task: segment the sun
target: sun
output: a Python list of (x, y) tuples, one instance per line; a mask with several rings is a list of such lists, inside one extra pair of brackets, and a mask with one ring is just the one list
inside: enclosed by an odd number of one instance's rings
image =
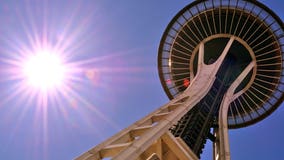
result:
[(29, 85), (37, 89), (43, 90), (47, 90), (57, 88), (61, 86), (64, 82), (65, 74), (65, 70), (66, 70), (62, 59), (59, 54), (51, 50), (47, 49), (42, 49), (37, 51), (29, 56), (24, 64), (23, 69), (23, 73), (26, 80), (28, 84)]

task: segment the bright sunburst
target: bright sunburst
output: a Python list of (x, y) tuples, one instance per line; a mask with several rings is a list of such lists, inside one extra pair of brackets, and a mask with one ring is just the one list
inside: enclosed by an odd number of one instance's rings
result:
[(54, 51), (47, 49), (43, 49), (39, 50), (28, 58), (28, 59), (24, 64), (23, 69), (23, 73), (27, 81), (28, 85), (35, 87), (35, 89), (45, 90), (52, 89), (59, 87), (63, 83), (65, 75), (65, 67), (59, 54)]
[[(18, 9), (11, 13), (15, 14), (15, 18), (10, 25), (3, 24), (0, 28), (0, 86), (1, 90), (0, 95), (1, 98), (0, 107), (5, 113), (1, 118), (5, 124), (5, 119), (11, 121), (7, 126), (13, 126), (16, 130), (12, 134), (16, 136), (23, 133), (19, 128), (23, 128), (24, 133), (27, 140), (28, 154), (37, 155), (32, 159), (51, 159), (45, 155), (49, 152), (48, 149), (53, 150), (49, 145), (53, 143), (62, 136), (66, 135), (65, 131), (74, 130), (81, 130), (78, 128), (86, 128), (91, 131), (96, 131), (104, 121), (104, 125), (109, 125), (116, 129), (120, 129), (113, 120), (104, 115), (101, 111), (116, 110), (115, 97), (113, 100), (113, 90), (120, 92), (130, 83), (144, 83), (145, 81), (140, 78), (135, 78), (140, 72), (144, 72), (143, 68), (137, 67), (137, 63), (128, 63), (128, 61), (136, 62), (136, 59), (130, 60), (131, 56), (138, 49), (116, 51), (118, 49), (107, 49), (103, 42), (109, 38), (100, 32), (100, 24), (96, 18), (97, 14), (92, 12), (98, 10), (91, 7), (88, 11), (85, 7), (81, 8), (79, 4), (68, 9), (68, 7), (63, 9), (57, 4), (52, 6), (52, 10), (48, 10), (49, 1), (44, 1), (42, 8), (28, 1), (24, 1), (18, 6), (24, 10)], [(104, 108), (104, 103), (110, 103), (110, 106)], [(57, 138), (54, 138), (54, 133), (56, 133)], [(53, 11), (60, 11), (58, 14)], [(68, 12), (61, 12), (62, 9)], [(55, 3), (61, 3), (59, 0)], [(42, 150), (43, 154), (38, 152)], [(11, 16), (7, 13), (7, 17)], [(18, 22), (16, 26), (14, 22)], [(40, 157), (36, 156), (40, 153)]]

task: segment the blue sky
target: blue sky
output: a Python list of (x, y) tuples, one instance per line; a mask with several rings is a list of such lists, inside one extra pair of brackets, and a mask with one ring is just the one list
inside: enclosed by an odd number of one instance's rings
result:
[[(166, 27), (175, 14), (192, 1), (181, 0), (177, 1), (169, 0), (143, 1), (123, 0), (119, 1), (109, 0), (41, 0), (0, 0), (0, 99), (0, 159), (15, 160), (65, 160), (74, 158), (141, 118), (168, 101), (159, 80), (157, 66), (157, 53), (160, 39)], [(231, 155), (233, 160), (246, 159), (255, 159), (262, 160), (283, 158), (284, 130), (284, 106), (282, 105), (269, 117), (253, 126), (230, 131), (230, 137)], [(70, 76), (64, 87), (58, 89), (43, 96), (41, 92), (27, 86), (21, 78), (18, 67), (29, 50), (40, 44), (62, 47), (64, 60), (71, 67)], [(260, 0), (277, 13), (283, 21), (284, 17), (284, 2), (279, 0)], [(205, 160), (212, 159), (212, 145), (209, 141), (201, 158)]]

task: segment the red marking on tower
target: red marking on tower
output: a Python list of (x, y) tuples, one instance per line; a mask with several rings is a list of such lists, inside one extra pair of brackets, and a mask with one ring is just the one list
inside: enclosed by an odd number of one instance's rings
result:
[(171, 85), (169, 84), (173, 84), (172, 83), (171, 79), (167, 79), (166, 82), (166, 84)]
[(190, 84), (190, 80), (186, 79), (184, 79), (183, 82), (184, 87), (188, 87)]

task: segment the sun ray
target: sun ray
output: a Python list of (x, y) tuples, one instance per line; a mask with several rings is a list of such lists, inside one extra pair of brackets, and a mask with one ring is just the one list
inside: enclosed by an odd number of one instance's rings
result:
[[(101, 118), (106, 122), (112, 126), (113, 128), (118, 130), (120, 129), (118, 125), (115, 122), (108, 118), (103, 114), (92, 104), (85, 99), (76, 92), (67, 86), (64, 87), (66, 87), (65, 90), (68, 94), (69, 95), (70, 95), (80, 102), (81, 103), (91, 111)], [(84, 117), (83, 115), (82, 117)]]

